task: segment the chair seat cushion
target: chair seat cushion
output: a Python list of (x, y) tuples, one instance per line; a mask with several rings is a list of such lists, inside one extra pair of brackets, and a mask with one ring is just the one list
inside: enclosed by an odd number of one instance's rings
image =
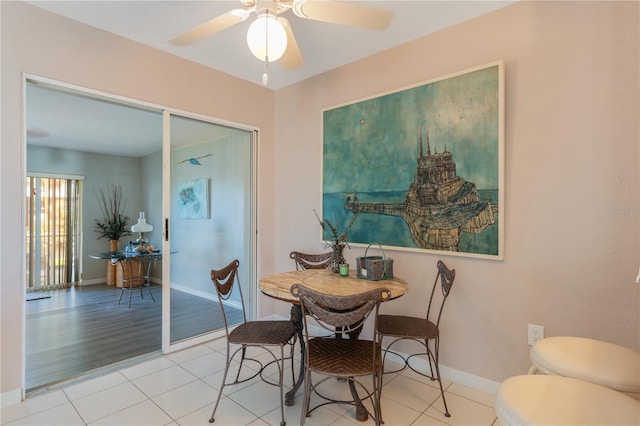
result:
[[(372, 373), (374, 369), (378, 369), (381, 365), (381, 358), (380, 345), (372, 341), (368, 340), (337, 339), (332, 338), (314, 338), (309, 340), (307, 348), (308, 358), (308, 368), (312, 371), (343, 377), (368, 375)], [(375, 352), (375, 365), (374, 362), (374, 344), (378, 348)]]
[(565, 336), (556, 336), (540, 340), (530, 349), (530, 358), (533, 365), (544, 374), (551, 374), (579, 379), (604, 386), (618, 391), (630, 393), (640, 393), (640, 353), (629, 348), (601, 341), (579, 337)]
[(601, 386), (571, 378), (547, 375), (523, 375), (509, 378), (501, 384), (496, 395), (495, 408), (499, 423), (503, 425), (640, 425), (640, 402), (623, 394)]
[(378, 332), (384, 335), (389, 336), (412, 338), (432, 339), (438, 336), (438, 329), (434, 323), (423, 318), (397, 315), (378, 315)]
[(297, 331), (296, 326), (290, 321), (251, 321), (239, 325), (229, 333), (229, 342), (234, 344), (259, 345), (284, 345), (292, 338)]

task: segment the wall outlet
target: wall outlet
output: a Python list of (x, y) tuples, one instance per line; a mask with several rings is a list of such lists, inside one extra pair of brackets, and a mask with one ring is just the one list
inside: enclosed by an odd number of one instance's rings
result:
[(544, 327), (540, 325), (530, 324), (528, 324), (528, 343), (530, 346), (535, 344), (538, 341), (543, 339), (544, 337)]

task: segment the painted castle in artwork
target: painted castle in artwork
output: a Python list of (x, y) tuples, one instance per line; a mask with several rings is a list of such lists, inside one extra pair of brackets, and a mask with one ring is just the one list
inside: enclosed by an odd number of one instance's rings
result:
[(442, 153), (432, 152), (427, 134), (426, 156), (422, 137), (419, 141), (419, 155), (416, 172), (404, 203), (363, 203), (359, 202), (357, 193), (346, 198), (344, 206), (355, 213), (371, 213), (402, 217), (409, 226), (414, 240), (418, 247), (426, 249), (453, 251), (460, 251), (460, 232), (478, 233), (495, 223), (495, 215), (499, 207), (480, 200), (474, 183), (469, 182), (457, 176), (455, 163), (451, 152), (446, 149)]

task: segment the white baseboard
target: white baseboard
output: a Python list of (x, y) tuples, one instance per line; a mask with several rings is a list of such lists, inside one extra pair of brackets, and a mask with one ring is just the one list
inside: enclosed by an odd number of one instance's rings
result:
[(78, 284), (78, 286), (86, 286), (91, 285), (104, 284), (106, 281), (106, 277), (104, 278), (100, 278), (85, 280), (81, 280)]
[[(440, 364), (440, 373), (442, 378), (448, 380), (452, 381), (489, 394), (495, 395), (500, 385), (500, 383), (466, 372), (459, 370)], [(429, 365), (427, 359), (415, 357), (412, 360), (412, 366), (420, 371), (429, 372)], [(289, 319), (282, 316), (274, 314), (260, 319), (278, 320)], [(398, 353), (398, 354), (406, 358), (408, 354)], [(320, 336), (323, 330), (319, 329), (317, 332)]]
[[(105, 284), (106, 282), (106, 277), (102, 278), (98, 278), (86, 280), (81, 280), (78, 284), (78, 286), (83, 286), (101, 284)], [(154, 277), (150, 277), (151, 284), (152, 283), (158, 285), (162, 285), (162, 279)]]
[(20, 403), (22, 400), (22, 393), (20, 389), (15, 389), (10, 391), (1, 393), (0, 396), (0, 407), (4, 408), (8, 406)]
[[(183, 292), (198, 297), (210, 300), (218, 303), (218, 297), (214, 294), (210, 294), (199, 290), (195, 290), (187, 286), (171, 283), (171, 289)], [(230, 301), (226, 300), (228, 301), (224, 301), (224, 304), (230, 306), (234, 308), (241, 309), (241, 304), (238, 302)]]
[[(497, 393), (500, 383), (478, 376), (440, 364), (439, 366), (441, 377), (450, 381), (461, 384), (480, 391), (494, 395)], [(412, 366), (418, 370), (428, 372), (429, 370), (429, 366), (426, 359), (418, 359), (415, 356), (412, 360)], [(406, 357), (403, 353), (402, 355)]]

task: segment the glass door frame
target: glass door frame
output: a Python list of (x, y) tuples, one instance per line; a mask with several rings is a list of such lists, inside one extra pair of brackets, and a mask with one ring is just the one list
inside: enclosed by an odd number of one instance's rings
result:
[[(20, 193), (24, 194), (26, 189), (27, 159), (27, 131), (26, 115), (27, 111), (26, 96), (27, 84), (34, 83), (84, 95), (88, 97), (137, 107), (155, 111), (162, 114), (162, 154), (163, 172), (162, 176), (163, 188), (162, 203), (163, 223), (162, 236), (164, 253), (170, 253), (170, 240), (166, 235), (170, 209), (170, 161), (171, 157), (170, 142), (170, 115), (182, 116), (251, 132), (250, 150), (251, 160), (251, 197), (251, 260), (249, 269), (250, 283), (249, 301), (247, 304), (253, 318), (257, 313), (258, 300), (257, 271), (257, 207), (258, 141), (259, 129), (256, 127), (171, 108), (161, 105), (77, 85), (29, 73), (22, 72), (22, 127), (23, 163), (21, 184), (23, 188)], [(224, 335), (224, 330), (209, 333), (171, 344), (170, 337), (170, 255), (163, 256), (162, 265), (163, 284), (162, 329), (161, 352), (166, 354), (202, 343)], [(26, 380), (26, 306), (24, 306), (22, 312), (22, 382), (24, 391)], [(26, 305), (26, 287), (23, 282), (26, 278), (26, 258), (22, 255), (21, 275), (22, 279), (23, 303)], [(25, 254), (25, 235), (26, 213), (23, 207), (21, 250)]]
[[(163, 151), (162, 155), (163, 161), (163, 228), (162, 232), (163, 248), (163, 253), (171, 253), (171, 228), (167, 229), (171, 221), (171, 200), (169, 191), (171, 187), (171, 131), (171, 116), (177, 116), (251, 132), (250, 148), (251, 174), (250, 180), (251, 200), (251, 227), (250, 231), (251, 239), (251, 259), (249, 273), (251, 288), (246, 306), (249, 319), (253, 319), (257, 313), (258, 301), (257, 270), (257, 165), (258, 129), (254, 127), (175, 109), (165, 108), (163, 112)], [(162, 353), (169, 353), (173, 352), (224, 336), (224, 330), (220, 330), (193, 337), (186, 340), (171, 343), (170, 328), (170, 256), (163, 256), (162, 262), (163, 280), (162, 292), (163, 297), (162, 318)]]

